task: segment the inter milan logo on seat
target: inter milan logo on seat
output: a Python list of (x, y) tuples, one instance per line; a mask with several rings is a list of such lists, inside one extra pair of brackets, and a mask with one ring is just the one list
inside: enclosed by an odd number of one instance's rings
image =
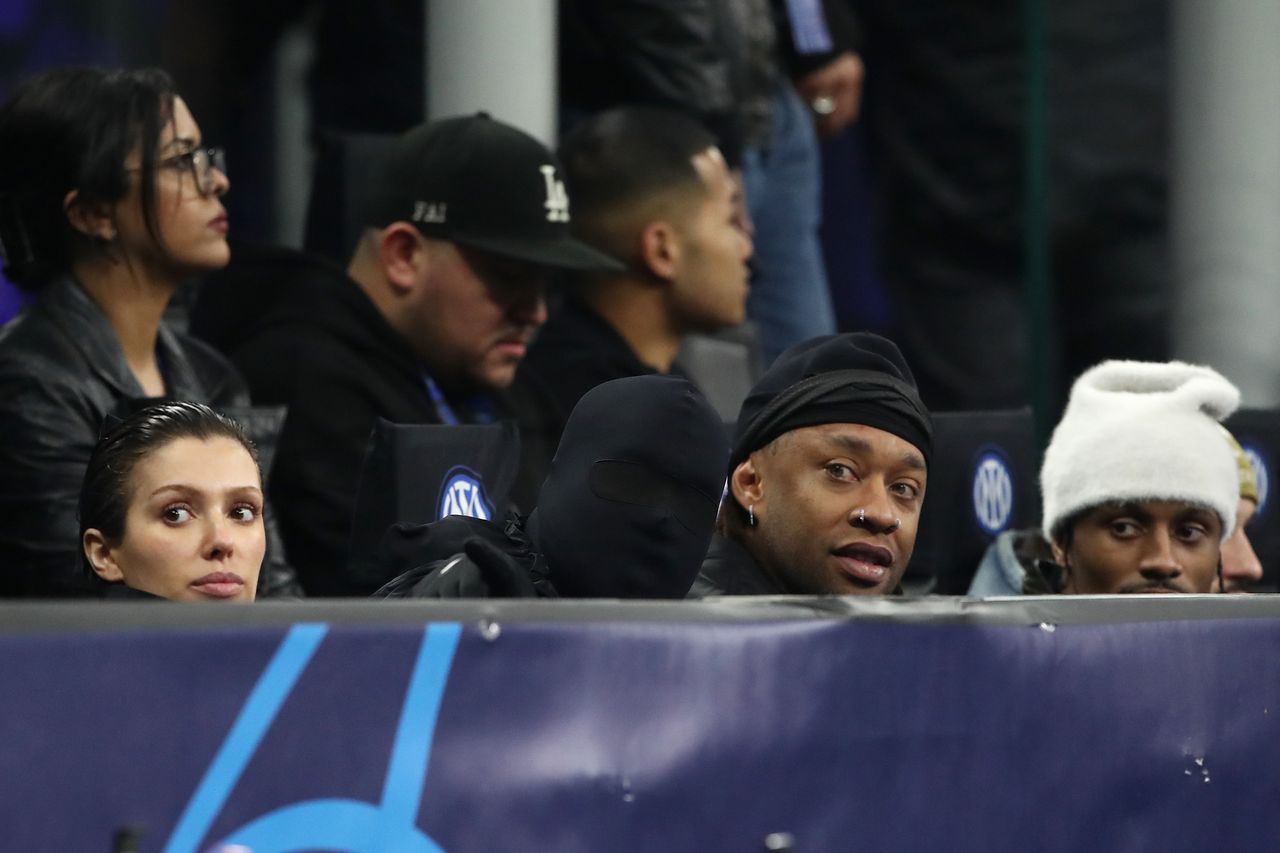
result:
[(1004, 530), (1010, 521), (1013, 505), (1013, 483), (1008, 467), (1001, 455), (992, 449), (981, 454), (975, 469), (972, 494), (975, 516), (983, 531), (994, 535)]
[(553, 165), (542, 165), (540, 170), (544, 178), (547, 197), (545, 204), (547, 212), (547, 220), (553, 222), (570, 222), (568, 195), (563, 182), (556, 178), (556, 171)]
[(486, 495), (482, 480), (475, 472), (464, 466), (456, 466), (447, 473), (440, 495), (438, 507), (438, 518), (442, 519), (453, 515), (459, 515), (486, 520), (491, 520), (493, 516), (493, 507)]
[(1255, 447), (1245, 445), (1243, 449), (1246, 457), (1254, 471), (1257, 483), (1258, 503), (1256, 514), (1261, 515), (1267, 503), (1269, 488), (1269, 475), (1268, 466), (1264, 457)]

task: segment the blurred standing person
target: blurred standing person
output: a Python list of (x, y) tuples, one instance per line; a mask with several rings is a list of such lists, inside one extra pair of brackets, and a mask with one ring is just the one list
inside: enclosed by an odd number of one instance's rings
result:
[(819, 242), (821, 174), (814, 115), (822, 132), (835, 132), (857, 116), (863, 67), (853, 50), (853, 23), (839, 2), (811, 0), (620, 0), (605, 5), (587, 0), (561, 0), (561, 93), (563, 122), (621, 104), (661, 105), (689, 112), (714, 131), (729, 162), (741, 175), (755, 241), (754, 274), (747, 312), (760, 327), (768, 360), (796, 342), (836, 329)]
[(1168, 296), (1171, 277), (1168, 240), (1168, 7), (1158, 0), (1046, 4), (1046, 45), (1029, 44), (1020, 3), (976, 4), (855, 0), (865, 33), (868, 80), (865, 119), (878, 186), (883, 271), (899, 317), (896, 338), (913, 366), (924, 401), (934, 409), (1008, 408), (1029, 402), (1028, 368), (1031, 333), (1027, 308), (1025, 138), (1032, 104), (1028, 99), (1028, 58), (1035, 49), (1047, 50), (1049, 235), (1058, 366), (1050, 380), (1059, 397), (1085, 368), (1107, 359), (1168, 360)]

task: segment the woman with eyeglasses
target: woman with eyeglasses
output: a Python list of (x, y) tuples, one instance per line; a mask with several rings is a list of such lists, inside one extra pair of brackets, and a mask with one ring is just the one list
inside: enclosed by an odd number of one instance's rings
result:
[(106, 416), (127, 414), (145, 397), (187, 400), (219, 406), (248, 404), (246, 386), (227, 361), (206, 345), (169, 329), (162, 318), (170, 299), (186, 278), (225, 266), (229, 259), (227, 215), (220, 198), (229, 188), (221, 152), (206, 147), (199, 126), (164, 71), (69, 68), (45, 72), (24, 82), (0, 109), (0, 235), (7, 277), (36, 296), (33, 302), (0, 331), (0, 595), (53, 596), (88, 594), (80, 568), (76, 505), (81, 480)]

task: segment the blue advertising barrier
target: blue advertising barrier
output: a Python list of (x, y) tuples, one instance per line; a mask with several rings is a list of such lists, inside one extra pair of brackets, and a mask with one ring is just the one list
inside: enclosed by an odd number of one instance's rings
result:
[(1261, 597), (1163, 600), (1075, 599), (880, 601), (784, 599), (703, 604), (395, 603), (233, 607), (156, 605), (0, 605), (0, 850), (107, 851), (121, 828), (134, 829), (139, 850), (190, 853), (212, 850), (450, 853), (485, 851), (760, 851), (770, 833), (790, 833), (796, 851), (1274, 850), (1280, 839), (1280, 683), (1273, 666), (1280, 648), (1280, 602)]

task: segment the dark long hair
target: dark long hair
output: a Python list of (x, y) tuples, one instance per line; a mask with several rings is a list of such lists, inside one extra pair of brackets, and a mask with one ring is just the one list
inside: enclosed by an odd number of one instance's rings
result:
[(74, 260), (100, 247), (70, 224), (64, 208), (64, 197), (75, 189), (80, 204), (114, 204), (126, 196), (130, 185), (124, 162), (135, 148), (140, 149), (140, 196), (144, 222), (153, 239), (159, 239), (155, 208), (157, 147), (162, 130), (172, 121), (174, 86), (169, 74), (159, 69), (117, 70), (74, 66), (44, 72), (24, 81), (0, 109), (0, 238), (5, 258), (5, 275), (25, 289), (34, 291), (69, 268)]
[[(133, 471), (140, 461), (173, 441), (183, 438), (209, 439), (223, 437), (235, 440), (248, 451), (255, 464), (259, 465), (256, 448), (237, 422), (205, 405), (191, 402), (163, 402), (142, 408), (106, 431), (97, 443), (89, 460), (79, 498), (79, 530), (81, 543), (87, 529), (97, 529), (109, 543), (118, 543), (124, 535), (127, 512), (131, 498), (129, 483)], [(91, 584), (101, 583), (86, 557), (82, 554), (83, 567)]]

